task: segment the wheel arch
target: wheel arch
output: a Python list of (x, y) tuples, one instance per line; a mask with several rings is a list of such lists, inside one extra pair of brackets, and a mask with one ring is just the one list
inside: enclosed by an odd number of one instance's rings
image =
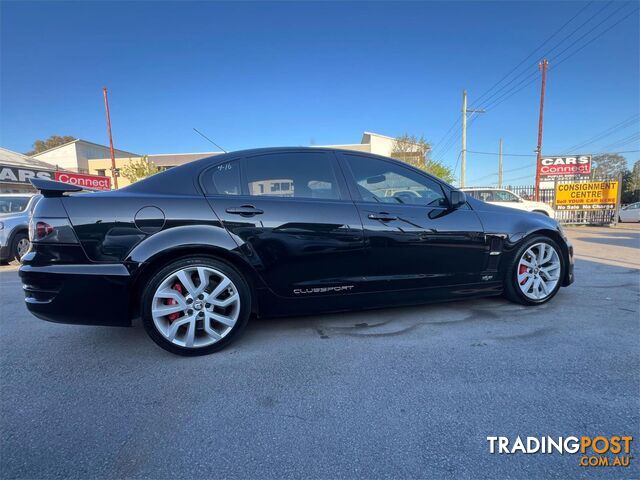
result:
[(196, 256), (205, 256), (215, 258), (228, 263), (242, 274), (250, 288), (252, 296), (251, 313), (258, 313), (257, 292), (263, 285), (261, 280), (255, 269), (240, 251), (240, 247), (235, 243), (226, 230), (220, 227), (208, 226), (195, 226), (191, 227), (177, 227), (166, 230), (150, 237), (132, 250), (125, 261), (131, 273), (132, 278), (129, 305), (129, 317), (133, 318), (139, 315), (139, 303), (145, 283), (157, 270), (168, 263), (181, 258)]
[(532, 231), (523, 236), (518, 243), (519, 244), (534, 236), (545, 236), (553, 239), (560, 248), (565, 264), (565, 274), (562, 282), (563, 286), (567, 282), (569, 274), (570, 254), (568, 246), (565, 240), (559, 232), (552, 229), (545, 228), (541, 228)]
[(9, 256), (13, 259), (14, 252), (13, 251), (13, 246), (15, 239), (18, 234), (23, 233), (28, 236), (28, 225), (20, 224), (12, 229), (11, 233), (9, 236), (7, 243), (7, 247), (9, 252)]
[(535, 209), (530, 212), (535, 213), (546, 215), (544, 216), (550, 217), (549, 213), (544, 210), (539, 209)]

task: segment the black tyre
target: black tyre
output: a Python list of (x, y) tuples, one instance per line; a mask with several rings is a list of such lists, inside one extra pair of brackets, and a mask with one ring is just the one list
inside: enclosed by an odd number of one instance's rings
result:
[(511, 301), (526, 305), (539, 305), (547, 302), (556, 295), (561, 286), (566, 267), (561, 248), (554, 240), (546, 236), (537, 235), (524, 240), (509, 260), (506, 269), (504, 291), (507, 298)]
[(17, 232), (12, 239), (9, 262), (14, 259), (19, 261), (27, 252), (29, 250), (30, 246), (28, 235), (26, 232)]
[(233, 267), (226, 262), (209, 257), (198, 256), (179, 259), (156, 272), (149, 280), (143, 292), (141, 309), (144, 328), (153, 341), (164, 349), (176, 354), (188, 356), (206, 355), (222, 349), (237, 338), (245, 328), (251, 311), (251, 290), (242, 275)]

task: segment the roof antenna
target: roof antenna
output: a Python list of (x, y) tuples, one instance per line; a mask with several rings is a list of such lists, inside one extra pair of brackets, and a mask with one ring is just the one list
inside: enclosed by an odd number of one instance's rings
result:
[(210, 139), (205, 135), (199, 131), (194, 127), (193, 126), (193, 130), (201, 136), (207, 140), (219, 149), (223, 151), (224, 153), (228, 153), (228, 152), (213, 141)]

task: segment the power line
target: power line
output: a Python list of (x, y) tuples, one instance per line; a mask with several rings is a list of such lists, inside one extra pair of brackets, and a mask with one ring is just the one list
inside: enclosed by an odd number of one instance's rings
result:
[(493, 89), (507, 78), (521, 66), (530, 58), (541, 48), (549, 42), (553, 38), (559, 33), (570, 23), (593, 3), (593, 1), (591, 1), (577, 12), (575, 15), (568, 20), (550, 36), (545, 40), (537, 47), (532, 51), (512, 69), (497, 82), (491, 87), (481, 95), (474, 101), (477, 103)]
[(435, 144), (435, 148), (432, 150), (432, 154), (436, 154), (434, 153), (441, 147), (442, 143), (447, 136), (452, 132), (457, 125), (461, 118), (461, 114), (460, 113), (454, 122), (440, 140)]
[[(487, 110), (495, 108), (533, 83), (537, 80), (537, 72), (532, 72), (527, 75), (525, 70), (517, 75), (484, 100), (484, 105), (478, 106)], [(623, 6), (616, 9), (584, 34), (579, 37), (558, 53), (551, 58), (560, 60), (551, 67), (555, 69), (561, 64), (572, 57), (623, 21), (638, 11), (636, 9), (623, 16), (580, 46), (562, 58), (560, 57), (588, 35), (592, 33), (598, 28), (627, 6)], [(566, 22), (555, 32), (489, 89), (479, 97), (477, 101), (484, 97), (520, 67), (537, 51), (546, 44), (584, 11), (590, 6), (590, 2)], [(606, 9), (614, 0), (610, 0), (569, 34), (567, 35), (543, 55), (547, 55), (555, 50), (578, 31)], [(453, 136), (442, 145), (438, 151), (440, 156), (444, 156), (457, 141), (457, 136)], [(459, 121), (459, 116), (443, 138), (443, 142), (446, 137), (455, 127)], [(495, 96), (517, 80), (520, 81), (496, 98)], [(469, 117), (468, 128), (472, 125), (478, 115)]]
[[(610, 152), (602, 151), (591, 154), (594, 156), (604, 154), (615, 154), (636, 153), (640, 152), (640, 149), (636, 149), (634, 150), (629, 150)], [(535, 162), (533, 162), (521, 167), (506, 170), (502, 173), (507, 173), (519, 171), (535, 167)], [(479, 180), (493, 176), (497, 176), (497, 173), (493, 173), (491, 174), (476, 178), (468, 183), (473, 183)], [(520, 180), (520, 179), (531, 178), (533, 174), (528, 175), (510, 179), (509, 181)]]
[(603, 150), (607, 150), (610, 148), (619, 147), (623, 147), (630, 144), (640, 141), (640, 132), (636, 132), (628, 136), (615, 142), (603, 147)]
[[(551, 53), (563, 43), (570, 38), (609, 6), (614, 0), (609, 0), (602, 8), (597, 11), (570, 33), (563, 38), (550, 49), (539, 56), (543, 57), (547, 56)], [(521, 72), (495, 92), (484, 101), (485, 104), (484, 108), (488, 108), (487, 105), (489, 101), (499, 93), (518, 79), (523, 74), (528, 70), (526, 69), (522, 72)], [(521, 85), (525, 80), (521, 80), (517, 85)], [(566, 22), (562, 29), (566, 26), (570, 22)], [(532, 65), (537, 67), (537, 61)], [(578, 12), (580, 13), (587, 7), (585, 7)], [(572, 20), (578, 15), (576, 15), (570, 20)], [(530, 79), (531, 75), (528, 76)]]
[[(593, 0), (583, 7), (560, 27), (533, 50), (497, 82), (474, 101), (478, 102), (506, 79), (529, 59), (539, 50), (547, 44), (567, 26), (593, 3)], [(462, 115), (459, 115), (454, 122), (436, 145), (431, 154), (443, 157), (457, 141), (459, 135), (450, 136), (460, 121)], [(516, 80), (520, 74), (517, 74), (514, 78), (491, 95), (487, 101)], [(579, 29), (580, 27), (566, 37), (553, 47), (554, 49)], [(475, 121), (476, 115), (469, 118), (469, 126)], [(601, 9), (587, 20), (587, 22), (603, 10)]]
[(635, 114), (621, 122), (600, 132), (584, 141), (566, 149), (562, 155), (572, 152), (570, 151), (575, 151), (609, 136), (619, 131), (627, 128), (637, 122), (640, 118), (640, 114)]
[[(606, 17), (599, 23), (594, 27), (589, 30), (584, 34), (578, 38), (563, 50), (559, 53), (555, 55), (554, 59), (559, 57), (573, 46), (579, 41), (585, 37), (620, 11), (628, 5), (623, 3), (622, 6)], [(583, 45), (569, 55), (570, 57), (588, 45), (597, 38), (603, 34), (607, 32), (616, 25), (623, 20), (627, 18), (628, 15), (623, 17), (617, 22)], [(564, 59), (556, 63), (556, 67), (561, 63), (567, 59)], [(634, 12), (630, 12), (629, 15), (632, 13)]]
[[(498, 156), (501, 154), (498, 152), (485, 152), (481, 151), (467, 150), (468, 153), (480, 154), (485, 155), (493, 155)], [(534, 154), (520, 154), (504, 153), (501, 155), (505, 156), (522, 157), (536, 157), (536, 155)]]
[[(531, 72), (531, 74), (523, 79), (515, 86), (490, 103), (489, 105), (483, 107), (488, 110), (493, 109), (537, 80), (536, 72)], [(557, 69), (560, 64), (570, 58), (597, 39), (609, 31), (623, 21), (638, 11), (638, 8), (618, 20), (592, 38), (587, 42), (551, 66), (552, 69)], [(608, 16), (585, 34), (580, 37), (567, 48), (555, 56), (550, 60), (556, 59), (569, 48), (574, 45), (588, 34), (592, 33), (594, 29), (601, 25), (627, 5), (623, 5), (623, 7), (618, 9)], [(531, 79), (523, 85), (522, 85), (529, 77)], [(601, 10), (596, 13), (600, 13)], [(518, 88), (521, 84), (522, 86)]]

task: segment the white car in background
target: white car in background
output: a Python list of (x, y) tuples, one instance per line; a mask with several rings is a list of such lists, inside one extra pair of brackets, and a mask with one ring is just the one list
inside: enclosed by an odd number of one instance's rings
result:
[(627, 205), (621, 208), (619, 212), (619, 222), (640, 222), (640, 201), (632, 204)]
[(462, 188), (461, 190), (474, 198), (488, 203), (546, 215), (555, 219), (555, 211), (551, 206), (543, 202), (539, 202), (527, 200), (508, 190), (496, 188)]
[(0, 264), (9, 262), (15, 259), (19, 260), (30, 248), (28, 233), (29, 217), (32, 212), (35, 205), (42, 195), (26, 194), (0, 194)]

